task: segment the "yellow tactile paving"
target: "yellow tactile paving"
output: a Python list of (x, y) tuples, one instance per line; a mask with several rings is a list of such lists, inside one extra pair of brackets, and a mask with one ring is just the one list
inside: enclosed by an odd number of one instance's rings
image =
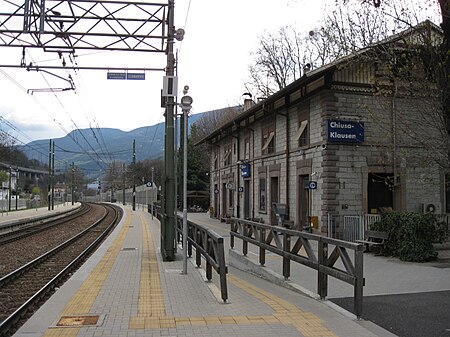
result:
[[(162, 329), (193, 326), (197, 327), (215, 325), (233, 325), (288, 324), (293, 326), (306, 337), (337, 337), (334, 333), (327, 329), (320, 318), (311, 313), (300, 310), (295, 305), (234, 276), (228, 275), (229, 282), (240, 288), (269, 306), (274, 310), (273, 315), (237, 316), (207, 316), (185, 317), (172, 317), (166, 316), (166, 312), (155, 248), (149, 225), (141, 214), (140, 219), (142, 234), (142, 253), (141, 268), (140, 291), (137, 317), (131, 317), (129, 323), (129, 329)], [(130, 227), (131, 216), (128, 216), (126, 222), (105, 255), (64, 309), (62, 315), (89, 314), (92, 306), (112, 268)], [(44, 337), (75, 337), (80, 328), (51, 328), (45, 333)]]
[[(71, 299), (64, 308), (61, 316), (80, 315), (85, 315), (90, 313), (90, 310), (97, 296), (110, 272), (115, 261), (122, 247), (130, 226), (131, 217), (127, 217), (126, 222), (123, 226), (117, 237), (109, 248), (104, 256), (99, 263), (89, 275), (75, 295)], [(76, 336), (80, 328), (69, 327), (71, 328), (54, 328), (52, 327), (45, 332), (44, 337), (69, 337)]]
[(230, 324), (269, 324), (273, 323), (290, 324), (293, 326), (306, 337), (314, 337), (325, 336), (330, 337), (336, 335), (325, 327), (322, 320), (318, 317), (311, 313), (300, 310), (295, 305), (234, 276), (228, 274), (228, 280), (240, 288), (271, 307), (274, 311), (274, 315), (258, 316), (222, 316), (176, 317), (174, 318), (166, 316), (166, 312), (164, 306), (164, 300), (161, 288), (160, 277), (152, 236), (148, 225), (143, 217), (141, 217), (141, 222), (143, 230), (142, 241), (143, 239), (143, 252), (141, 268), (141, 274), (140, 297), (138, 312), (138, 317), (131, 318), (129, 325), (130, 329), (164, 328), (171, 328), (181, 326), (200, 326)]

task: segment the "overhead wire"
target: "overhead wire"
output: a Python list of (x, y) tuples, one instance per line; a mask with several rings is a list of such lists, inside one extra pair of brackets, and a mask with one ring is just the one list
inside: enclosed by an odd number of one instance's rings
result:
[[(98, 160), (98, 161), (94, 159), (89, 151), (88, 151), (81, 146), (79, 142), (75, 139), (72, 133), (67, 133), (67, 134), (80, 148), (84, 150), (87, 155), (96, 162), (99, 167), (102, 168), (102, 166), (97, 162), (99, 161), (106, 165), (107, 167), (107, 164), (99, 155), (87, 139), (86, 137), (71, 116), (62, 102), (57, 95), (58, 93), (54, 91), (52, 91), (53, 94), (55, 98), (63, 110), (68, 116), (70, 120), (75, 127), (74, 131), (78, 131), (78, 132), (85, 141), (88, 146), (93, 152), (96, 156)], [(44, 74), (41, 71), (40, 75), (44, 80), (49, 88), (51, 88), (50, 84)], [(28, 56), (32, 59), (31, 55), (27, 52)]]
[[(80, 148), (84, 150), (87, 155), (96, 162), (99, 167), (102, 168), (98, 161), (94, 159), (88, 151), (81, 146), (77, 140), (73, 138), (73, 135), (66, 130), (59, 121), (57, 121), (43, 105), (33, 96), (32, 96), (35, 101), (42, 109), (48, 113), (56, 124), (76, 143)], [(96, 155), (98, 159), (106, 165), (106, 164), (98, 154), (83, 134), (79, 129), (75, 122), (70, 115), (65, 109), (64, 105), (62, 103), (59, 99), (55, 91), (52, 91), (55, 97), (61, 106), (65, 111), (74, 125), (76, 130), (79, 130), (79, 132), (86, 142)], [(16, 85), (24, 91), (27, 92), (27, 90), (21, 85), (11, 77), (9, 75), (5, 76), (14, 82)], [(43, 73), (41, 72), (42, 77), (47, 84), (51, 91), (51, 86)], [(27, 54), (34, 63), (33, 59), (27, 50)], [(2, 71), (4, 74), (6, 72)]]

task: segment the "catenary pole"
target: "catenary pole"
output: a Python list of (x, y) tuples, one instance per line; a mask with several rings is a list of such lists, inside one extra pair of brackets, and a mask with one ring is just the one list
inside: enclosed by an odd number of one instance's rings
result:
[[(175, 205), (176, 197), (174, 194), (175, 189), (174, 182), (175, 179), (174, 174), (174, 106), (175, 104), (173, 96), (168, 96), (166, 100), (165, 133), (165, 165), (163, 187), (163, 206), (164, 206), (161, 225), (161, 252), (163, 261), (173, 261), (175, 257), (174, 231), (175, 221)], [(167, 65), (166, 76), (174, 76), (175, 60), (173, 49), (175, 28), (174, 27), (174, 0), (169, 0), (168, 5), (168, 28), (167, 51)]]
[(52, 173), (51, 186), (51, 209), (54, 210), (54, 198), (55, 182), (55, 178), (54, 180), (55, 174), (55, 162), (54, 164), (55, 156), (55, 143), (53, 140), (52, 145), (52, 162), (51, 169)]
[(52, 141), (50, 138), (49, 143), (49, 160), (48, 164), (49, 168), (48, 175), (48, 189), (47, 193), (48, 209), (50, 212), (51, 208), (51, 197), (52, 171), (52, 164), (51, 166), (52, 160)]
[(135, 211), (136, 207), (136, 184), (135, 180), (136, 168), (136, 157), (135, 144), (135, 140), (133, 140), (133, 172), (132, 176), (133, 182), (132, 201), (132, 210)]

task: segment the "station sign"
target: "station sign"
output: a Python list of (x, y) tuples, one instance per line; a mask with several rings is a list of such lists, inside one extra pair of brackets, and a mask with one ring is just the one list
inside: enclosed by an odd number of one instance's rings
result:
[(110, 80), (145, 80), (145, 73), (140, 73), (120, 72), (108, 72), (107, 75), (107, 79)]
[(127, 80), (145, 80), (145, 73), (127, 73)]
[(362, 122), (349, 121), (339, 120), (328, 120), (328, 141), (333, 142), (359, 143), (364, 142), (364, 123)]
[(126, 75), (128, 75), (124, 72), (108, 72), (107, 75), (107, 79), (110, 80), (126, 80)]
[(244, 178), (250, 177), (251, 173), (250, 168), (250, 163), (243, 163), (240, 165), (241, 171), (241, 176)]

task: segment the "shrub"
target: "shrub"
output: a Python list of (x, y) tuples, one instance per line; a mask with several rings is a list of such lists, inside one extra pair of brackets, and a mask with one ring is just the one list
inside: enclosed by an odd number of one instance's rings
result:
[(390, 212), (382, 213), (381, 220), (372, 226), (373, 230), (385, 231), (389, 233), (389, 240), (386, 244), (384, 254), (388, 256), (394, 256), (404, 261), (419, 262), (425, 262), (437, 259), (437, 253), (432, 243), (442, 242), (446, 235), (445, 230), (446, 226), (443, 222), (438, 221), (438, 217), (432, 214), (423, 214), (408, 212)]

